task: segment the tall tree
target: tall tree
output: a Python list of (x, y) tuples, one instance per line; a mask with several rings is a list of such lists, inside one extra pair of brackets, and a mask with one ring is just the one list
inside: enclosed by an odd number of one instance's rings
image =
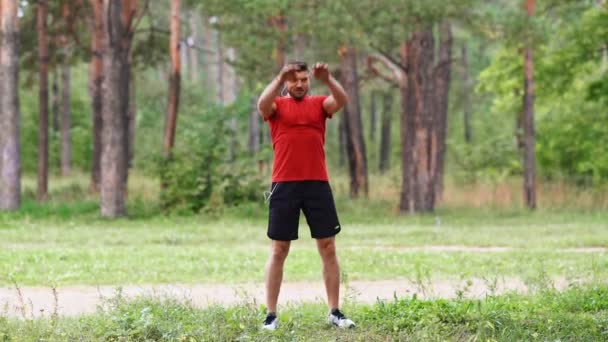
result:
[(169, 96), (165, 130), (164, 151), (166, 157), (169, 157), (174, 144), (179, 102), (181, 76), (180, 71), (180, 0), (171, 0), (170, 23), (170, 45), (169, 47), (171, 59), (171, 68), (169, 76)]
[(91, 44), (91, 60), (89, 70), (89, 89), (91, 98), (92, 112), (93, 148), (91, 177), (90, 192), (99, 192), (100, 188), (101, 174), (102, 133), (102, 127), (103, 123), (102, 116), (102, 103), (103, 67), (103, 59), (105, 43), (105, 33), (103, 15), (103, 0), (90, 0), (93, 18), (92, 17)]
[(133, 72), (133, 68), (131, 65), (131, 74), (130, 79), (131, 79), (129, 92), (128, 125), (128, 163), (127, 161), (128, 168), (132, 168), (135, 151), (135, 140), (136, 132), (137, 102), (136, 83), (135, 76)]
[(69, 63), (65, 62), (61, 64), (62, 84), (62, 97), (63, 105), (61, 119), (61, 176), (69, 176), (71, 172), (71, 139), (70, 135), (71, 121), (71, 84), (70, 67)]
[(260, 126), (258, 118), (260, 116), (257, 110), (257, 105), (258, 97), (252, 97), (251, 104), (251, 108), (249, 116), (249, 136), (248, 141), (249, 151), (252, 155), (256, 154), (259, 150), (259, 142)]
[(51, 104), (52, 112), (52, 126), (54, 132), (58, 132), (60, 123), (59, 116), (59, 86), (58, 81), (57, 68), (54, 68), (52, 74), (52, 97)]
[(350, 193), (352, 197), (358, 197), (362, 194), (368, 196), (368, 180), (367, 161), (363, 131), (360, 106), (359, 85), (359, 78), (357, 68), (357, 53), (354, 47), (346, 46), (341, 48), (340, 53), (342, 60), (340, 68), (340, 73), (345, 90), (348, 96), (348, 101), (344, 109), (344, 117), (346, 137), (346, 148), (349, 162), (350, 184)]
[(470, 144), (472, 141), (471, 116), (471, 101), (470, 96), (471, 86), (470, 82), (469, 71), (468, 52), (466, 43), (463, 43), (461, 52), (462, 64), (463, 87), (462, 91), (463, 109), (463, 116), (464, 134), (465, 142)]
[(37, 198), (40, 202), (46, 200), (48, 193), (48, 140), (49, 118), (48, 76), (49, 62), (49, 50), (47, 26), (48, 8), (48, 4), (47, 0), (39, 0), (37, 3), (37, 23), (38, 45), (39, 77), (39, 123), (38, 146), (38, 167), (37, 190)]
[[(523, 118), (524, 140), (524, 195), (526, 206), (530, 209), (536, 209), (536, 203), (535, 156), (535, 139), (534, 116), (534, 100), (535, 94), (534, 81), (533, 47), (529, 37), (525, 43), (524, 54), (524, 85), (523, 108), (524, 113)], [(535, 0), (526, 0), (526, 11), (530, 21), (534, 14), (535, 4)]]
[(199, 69), (200, 61), (199, 54), (200, 34), (200, 26), (201, 18), (199, 13), (195, 11), (192, 11), (189, 16), (190, 34), (189, 40), (195, 48), (190, 48), (188, 52), (189, 52), (191, 65), (190, 66), (190, 78), (193, 83), (198, 85), (200, 78), (200, 73)]
[(21, 171), (19, 129), (20, 116), (19, 109), (18, 82), (19, 78), (18, 72), (19, 66), (19, 40), (18, 3), (13, 0), (0, 0), (0, 133), (0, 210), (15, 210), (19, 208), (21, 200)]
[(436, 169), (434, 173), (436, 193), (437, 198), (441, 198), (443, 193), (446, 143), (446, 139), (448, 120), (449, 91), (451, 79), (452, 51), (453, 46), (452, 37), (451, 25), (448, 20), (444, 20), (440, 26), (439, 58), (435, 70), (435, 102), (437, 107), (435, 111), (436, 128), (434, 131), (436, 138), (436, 149), (435, 160)]
[(385, 91), (382, 98), (383, 104), (381, 115), (382, 115), (381, 124), (380, 150), (379, 155), (379, 171), (382, 173), (386, 172), (390, 167), (391, 136), (392, 107), (393, 96), (391, 91)]
[(370, 94), (370, 129), (369, 127), (370, 140), (373, 144), (375, 141), (376, 130), (377, 114), (377, 108), (378, 92), (373, 90)]
[(101, 215), (110, 218), (126, 215), (125, 197), (127, 188), (128, 172), (128, 111), (130, 76), (130, 68), (129, 58), (133, 34), (133, 23), (137, 9), (137, 0), (127, 0), (121, 1), (103, 0), (103, 14), (105, 35), (104, 44), (103, 67), (104, 73), (102, 107), (102, 146), (101, 169)]
[(428, 27), (414, 33), (410, 50), (408, 52), (410, 70), (408, 80), (410, 86), (409, 101), (410, 115), (414, 115), (415, 133), (413, 163), (414, 167), (413, 174), (413, 201), (414, 211), (433, 211), (435, 199), (435, 166), (436, 140), (434, 140), (434, 132), (436, 123), (434, 119), (434, 96), (433, 91), (434, 81), (433, 77), (434, 59), (434, 39), (432, 29)]

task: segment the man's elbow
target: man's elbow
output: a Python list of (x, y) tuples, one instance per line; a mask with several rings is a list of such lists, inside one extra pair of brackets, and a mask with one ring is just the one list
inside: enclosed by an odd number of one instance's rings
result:
[(336, 98), (336, 103), (339, 111), (340, 110), (348, 103), (348, 99), (347, 95), (345, 95), (341, 97), (337, 99)]
[(259, 103), (258, 104), (257, 109), (259, 114), (264, 118), (267, 119), (271, 117), (272, 115), (272, 108), (267, 108)]

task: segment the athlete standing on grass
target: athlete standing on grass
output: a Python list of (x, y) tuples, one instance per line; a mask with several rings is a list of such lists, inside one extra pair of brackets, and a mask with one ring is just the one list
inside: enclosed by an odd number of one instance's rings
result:
[[(277, 303), (283, 276), (283, 265), (289, 251), (291, 241), (297, 239), (300, 210), (304, 213), (311, 232), (311, 236), (316, 239), (317, 247), (323, 263), (323, 274), (330, 312), (328, 319), (330, 323), (343, 328), (355, 326), (353, 322), (345, 317), (339, 310), (339, 296), (340, 274), (335, 245), (335, 236), (341, 229), (327, 175), (324, 149), (326, 120), (343, 107), (347, 101), (347, 96), (343, 88), (330, 73), (327, 64), (318, 63), (313, 66), (313, 78), (328, 86), (330, 96), (309, 96), (309, 73), (307, 63), (295, 61), (284, 66), (277, 77), (267, 86), (261, 95), (258, 104), (259, 111), (270, 126), (274, 155), (272, 183), (270, 190), (268, 236), (272, 240), (271, 253), (266, 266), (266, 302), (268, 310), (263, 329), (274, 330), (278, 327)], [(283, 86), (288, 90), (288, 96), (280, 96)]]

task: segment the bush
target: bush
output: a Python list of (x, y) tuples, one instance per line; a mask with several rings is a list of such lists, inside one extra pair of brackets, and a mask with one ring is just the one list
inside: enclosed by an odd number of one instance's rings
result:
[(173, 155), (168, 158), (161, 158), (159, 171), (162, 184), (161, 199), (161, 207), (169, 211), (189, 211), (198, 212), (205, 208), (212, 211), (242, 203), (263, 199), (264, 180), (256, 168), (256, 157), (238, 149), (238, 144), (233, 144), (233, 130), (228, 126), (226, 118), (239, 114), (239, 110), (248, 112), (249, 108), (238, 104), (226, 108), (212, 107), (198, 115), (185, 115), (180, 124), (179, 144), (175, 147)]

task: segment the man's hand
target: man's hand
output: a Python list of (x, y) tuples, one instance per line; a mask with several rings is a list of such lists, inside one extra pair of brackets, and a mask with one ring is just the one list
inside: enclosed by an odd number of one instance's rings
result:
[(299, 66), (292, 64), (287, 64), (282, 68), (277, 77), (281, 83), (283, 83), (288, 80), (290, 81), (294, 81), (296, 77), (296, 72), (298, 71), (299, 67)]
[(313, 74), (314, 78), (325, 84), (329, 82), (330, 75), (328, 67), (328, 65), (323, 63), (316, 63), (313, 68)]

